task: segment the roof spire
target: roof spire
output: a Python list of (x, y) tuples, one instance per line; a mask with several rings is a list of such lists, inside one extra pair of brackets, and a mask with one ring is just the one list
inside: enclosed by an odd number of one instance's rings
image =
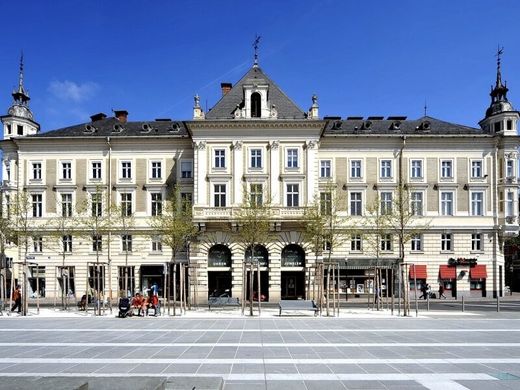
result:
[(493, 86), (490, 94), (492, 99), (492, 103), (499, 101), (507, 101), (507, 95), (508, 89), (505, 83), (502, 83), (501, 74), (501, 55), (503, 54), (504, 48), (498, 45), (497, 52), (495, 56), (497, 57), (497, 66), (496, 83), (494, 89)]
[(425, 98), (424, 105), (424, 115), (426, 118), (427, 114), (427, 108), (428, 108), (426, 99)]
[(30, 98), (28, 94), (25, 90), (23, 83), (24, 71), (24, 59), (23, 52), (22, 50), (20, 58), (19, 73), (19, 82), (17, 90), (16, 90), (12, 93), (15, 103), (19, 104), (26, 105)]
[(254, 62), (253, 66), (256, 67), (258, 67), (258, 53), (259, 43), (261, 38), (262, 37), (257, 34), (255, 34), (255, 39), (253, 43), (254, 53)]
[(500, 45), (498, 45), (496, 57), (497, 57), (497, 70), (496, 83), (495, 88), (497, 88), (502, 87), (501, 72), (501, 56), (503, 53), (504, 48), (502, 47), (501, 49)]

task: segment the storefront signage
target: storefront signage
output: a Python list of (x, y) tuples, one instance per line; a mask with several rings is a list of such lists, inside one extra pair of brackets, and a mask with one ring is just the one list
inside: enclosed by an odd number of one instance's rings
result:
[(231, 258), (229, 250), (226, 248), (215, 248), (210, 251), (208, 262), (208, 267), (231, 267)]
[(304, 261), (304, 254), (302, 254), (300, 250), (294, 249), (288, 249), (286, 248), (283, 252), (281, 262), (282, 267), (303, 267), (305, 266)]
[(448, 261), (448, 265), (451, 266), (474, 266), (478, 263), (476, 258), (449, 258)]

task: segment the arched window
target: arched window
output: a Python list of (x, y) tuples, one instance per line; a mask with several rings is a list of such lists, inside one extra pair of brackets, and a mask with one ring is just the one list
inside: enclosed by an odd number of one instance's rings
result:
[(251, 117), (254, 118), (260, 118), (261, 116), (261, 98), (260, 93), (256, 92), (251, 94)]
[(231, 253), (228, 247), (224, 245), (214, 245), (209, 251), (208, 256), (208, 267), (231, 267)]
[(282, 267), (305, 267), (305, 253), (303, 249), (298, 245), (292, 244), (285, 247), (282, 252), (281, 257), (281, 263)]
[[(259, 260), (260, 267), (267, 267), (268, 265), (268, 252), (266, 248), (264, 246), (260, 245), (256, 245), (255, 248), (255, 260)], [(245, 253), (246, 260), (250, 260), (251, 258), (251, 247), (248, 247)]]

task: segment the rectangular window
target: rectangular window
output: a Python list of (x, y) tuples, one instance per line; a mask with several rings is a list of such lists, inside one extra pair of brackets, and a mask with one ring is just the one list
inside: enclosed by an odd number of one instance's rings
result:
[(159, 161), (152, 161), (151, 164), (151, 179), (161, 179), (162, 175), (162, 163)]
[(64, 235), (63, 237), (62, 235), (63, 252), (66, 253), (72, 253), (72, 236), (70, 235)]
[(330, 241), (326, 240), (323, 243), (323, 250), (327, 252), (330, 251), (331, 251), (332, 245)]
[(214, 187), (214, 206), (217, 207), (226, 207), (226, 185), (224, 184), (215, 184)]
[(253, 207), (257, 206), (261, 206), (263, 203), (263, 188), (262, 184), (250, 184), (250, 205)]
[(361, 235), (357, 234), (353, 235), (351, 235), (351, 251), (361, 251), (362, 249), (362, 239)]
[(476, 216), (481, 216), (484, 214), (483, 211), (483, 205), (484, 193), (482, 192), (472, 192), (471, 195), (471, 215)]
[(43, 238), (40, 236), (34, 236), (33, 239), (33, 252), (37, 253), (41, 253), (43, 250)]
[(214, 152), (214, 168), (224, 168), (226, 167), (225, 154), (225, 149), (215, 149)]
[(417, 179), (421, 178), (423, 177), (422, 160), (412, 160), (411, 163), (411, 177)]
[(32, 201), (32, 216), (38, 218), (42, 217), (42, 194), (33, 194), (31, 195)]
[(511, 217), (514, 216), (514, 193), (512, 192), (507, 192), (506, 195), (506, 215), (507, 217)]
[(41, 180), (42, 178), (42, 163), (38, 162), (34, 162), (36, 163), (32, 163), (32, 179), (35, 180)]
[(132, 252), (132, 235), (122, 235), (121, 237), (122, 247), (122, 251), (125, 252)]
[(411, 251), (421, 251), (423, 250), (422, 241), (422, 235), (418, 234), (414, 235), (413, 235), (411, 239)]
[(320, 195), (320, 211), (322, 215), (331, 215), (332, 213), (332, 194), (329, 192), (321, 192)]
[(393, 196), (392, 192), (381, 192), (380, 197), (380, 209), (381, 215), (390, 215), (392, 212), (392, 208)]
[(162, 215), (162, 194), (160, 193), (151, 193), (151, 215), (154, 216), (158, 216)]
[(360, 192), (351, 192), (350, 195), (350, 214), (352, 215), (361, 216), (362, 214), (362, 193)]
[(361, 178), (362, 176), (362, 161), (360, 160), (351, 160), (350, 173), (351, 178)]
[(181, 161), (181, 178), (186, 179), (191, 179), (193, 176), (193, 163), (192, 161), (188, 161), (184, 160), (186, 161)]
[(471, 177), (474, 178), (481, 178), (482, 176), (482, 162), (481, 160), (471, 161)]
[(478, 233), (474, 233), (473, 235), (472, 233), (472, 251), (482, 251), (483, 249), (483, 239), (482, 234)]
[(61, 172), (62, 174), (61, 179), (66, 180), (71, 180), (72, 178), (72, 163), (70, 162), (62, 162), (61, 165)]
[(93, 235), (92, 238), (92, 250), (95, 252), (101, 252), (102, 250), (102, 236), (100, 235)]
[(193, 205), (193, 194), (191, 193), (184, 193), (184, 192), (180, 194), (181, 196), (181, 200), (182, 206), (185, 212), (190, 211)]
[(250, 152), (250, 166), (251, 168), (255, 168), (257, 169), (262, 168), (262, 150), (260, 149), (251, 149)]
[(121, 215), (124, 217), (128, 217), (132, 215), (133, 214), (132, 207), (132, 193), (122, 193), (120, 194), (121, 198)]
[(290, 148), (292, 149), (287, 149), (287, 168), (298, 168), (298, 149)]
[(441, 178), (453, 178), (453, 162), (450, 160), (445, 160), (441, 161)]
[(453, 250), (452, 239), (452, 234), (450, 233), (445, 233), (441, 234), (441, 251), (451, 251)]
[(507, 160), (506, 163), (506, 177), (510, 178), (515, 176), (514, 171), (514, 161), (512, 160)]
[(381, 160), (380, 163), (380, 177), (383, 178), (391, 178), (392, 176), (392, 161), (390, 160)]
[(331, 176), (331, 160), (321, 160), (320, 163), (320, 177), (323, 178), (330, 178)]
[(72, 194), (68, 193), (65, 193), (61, 194), (61, 205), (62, 217), (71, 217), (72, 215)]
[(299, 185), (297, 184), (287, 184), (286, 189), (287, 203), (287, 207), (299, 207)]
[(121, 162), (121, 178), (124, 179), (128, 180), (132, 178), (132, 165), (131, 161), (125, 161)]
[(153, 236), (151, 241), (152, 251), (153, 252), (162, 252), (162, 241), (160, 236)]
[(410, 196), (411, 198), (411, 211), (413, 216), (422, 216), (423, 214), (423, 193), (421, 192), (411, 192)]
[(511, 130), (513, 129), (512, 120), (507, 120), (506, 123), (506, 130)]
[(23, 126), (21, 125), (17, 125), (17, 135), (23, 135)]
[(99, 161), (95, 161), (91, 162), (91, 178), (94, 180), (100, 180), (102, 177), (102, 163)]
[(92, 193), (91, 196), (91, 213), (92, 217), (101, 217), (103, 213), (103, 209), (102, 194), (100, 193)]
[(392, 235), (390, 234), (382, 234), (381, 237), (380, 245), (381, 251), (392, 251)]
[(7, 125), (7, 134), (10, 135), (11, 135), (12, 131), (12, 129), (11, 124), (7, 124), (6, 127)]
[(453, 192), (441, 192), (441, 215), (449, 216), (453, 215)]

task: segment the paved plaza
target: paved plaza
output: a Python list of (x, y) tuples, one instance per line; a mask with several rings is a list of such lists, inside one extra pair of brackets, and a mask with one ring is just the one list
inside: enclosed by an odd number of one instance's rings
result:
[(223, 378), (224, 389), (328, 389), (440, 389), (444, 390), (471, 389), (520, 389), (520, 313), (511, 311), (498, 313), (486, 312), (462, 313), (454, 310), (424, 312), (417, 318), (398, 318), (386, 312), (342, 311), (340, 318), (322, 318), (303, 315), (278, 317), (266, 310), (262, 317), (240, 317), (236, 312), (196, 313), (185, 317), (135, 318), (92, 317), (78, 314), (59, 318), (50, 316), (0, 317), (0, 388), (10, 388), (18, 380), (42, 377), (57, 377), (61, 379), (122, 377), (127, 379), (174, 378)]

